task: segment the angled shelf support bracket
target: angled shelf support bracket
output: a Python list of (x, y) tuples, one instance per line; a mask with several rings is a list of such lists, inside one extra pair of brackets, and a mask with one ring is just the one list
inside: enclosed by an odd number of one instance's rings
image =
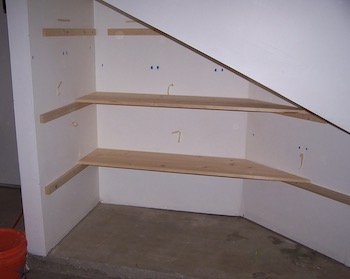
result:
[(85, 169), (88, 165), (77, 164), (62, 175), (53, 181), (45, 187), (45, 194), (48, 195), (52, 194), (55, 191), (71, 179)]
[(92, 36), (96, 35), (96, 29), (90, 28), (44, 28), (43, 27), (42, 32), (43, 37), (62, 36)]
[(107, 30), (107, 34), (110, 35), (159, 35), (161, 34), (151, 29), (145, 28), (110, 28)]
[(74, 103), (69, 104), (50, 111), (40, 115), (40, 123), (46, 123), (53, 120), (70, 113), (77, 110), (81, 109), (91, 104), (86, 104), (78, 103), (74, 102)]

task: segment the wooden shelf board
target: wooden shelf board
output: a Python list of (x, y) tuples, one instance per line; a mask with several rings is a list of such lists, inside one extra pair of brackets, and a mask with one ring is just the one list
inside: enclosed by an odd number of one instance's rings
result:
[(107, 31), (108, 35), (159, 35), (161, 34), (153, 30), (146, 28), (109, 28)]
[(223, 177), (260, 180), (279, 181), (295, 186), (345, 204), (350, 205), (350, 196), (312, 183), (307, 179), (269, 167), (244, 159), (240, 159), (216, 157), (162, 153), (107, 149), (100, 149), (95, 150), (80, 160), (78, 164), (45, 187), (45, 194), (50, 195), (68, 181), (89, 166), (106, 167), (139, 170), (154, 171), (176, 173), (201, 175)]
[(97, 149), (80, 160), (79, 164), (95, 166), (129, 169), (154, 171), (178, 173), (237, 178), (294, 182), (309, 183), (309, 180), (272, 168), (243, 159), (239, 159), (216, 157), (174, 154), (123, 150), (105, 149)]
[(80, 103), (95, 104), (118, 105), (156, 107), (179, 108), (200, 109), (237, 111), (256, 112), (287, 113), (294, 113), (292, 114), (305, 113), (302, 109), (295, 107), (277, 104), (256, 100), (239, 98), (217, 97), (190, 96), (178, 95), (141, 94), (135, 93), (120, 93), (100, 92), (96, 92), (76, 99), (76, 102)]
[(90, 28), (43, 28), (42, 30), (42, 34), (44, 37), (53, 36), (92, 36), (96, 35), (96, 29)]

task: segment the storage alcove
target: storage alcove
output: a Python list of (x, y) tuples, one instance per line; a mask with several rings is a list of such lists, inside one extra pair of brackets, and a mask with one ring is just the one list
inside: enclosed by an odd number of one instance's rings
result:
[[(350, 247), (341, 248), (336, 238), (343, 239), (350, 228), (347, 224), (344, 230), (337, 230), (333, 239), (328, 238), (330, 231), (324, 219), (319, 217), (318, 205), (322, 206), (322, 215), (330, 217), (337, 213), (342, 219), (349, 211), (348, 185), (349, 174), (344, 163), (350, 152), (349, 135), (302, 109), (246, 80), (227, 69), (168, 39), (149, 31), (145, 32), (144, 27), (97, 2), (77, 1), (46, 1), (34, 0), (29, 7), (29, 27), (32, 34), (30, 43), (31, 49), (35, 124), (41, 195), (42, 225), (46, 243), (39, 252), (31, 248), (34, 253), (45, 254), (99, 201), (111, 203), (246, 217), (342, 261)], [(320, 236), (315, 240), (308, 235), (317, 231)], [(340, 221), (332, 218), (333, 227), (339, 226)], [(56, 12), (58, 4), (63, 10), (62, 15)], [(60, 218), (66, 218), (60, 225), (54, 223)], [(129, 35), (129, 29), (142, 29)], [(44, 10), (44, 17), (37, 17)], [(74, 210), (74, 216), (68, 216)]]

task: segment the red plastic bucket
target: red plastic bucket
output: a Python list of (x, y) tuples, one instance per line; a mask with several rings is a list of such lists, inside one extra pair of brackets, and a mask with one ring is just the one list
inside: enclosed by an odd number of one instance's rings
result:
[(24, 233), (15, 229), (7, 228), (0, 228), (0, 278), (9, 279), (15, 279), (22, 278), (25, 268), (25, 262), (27, 251), (27, 242)]

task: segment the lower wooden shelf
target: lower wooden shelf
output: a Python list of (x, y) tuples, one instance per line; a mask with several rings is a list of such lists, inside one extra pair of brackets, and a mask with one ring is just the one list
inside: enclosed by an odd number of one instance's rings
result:
[(272, 168), (244, 159), (239, 159), (215, 157), (162, 153), (135, 151), (107, 149), (97, 149), (80, 160), (78, 164), (97, 166), (118, 168), (153, 171), (203, 175), (212, 176), (236, 178), (281, 181), (305, 183), (311, 182), (309, 180)]
[(312, 183), (307, 179), (276, 169), (244, 159), (202, 156), (138, 151), (107, 149), (98, 148), (80, 160), (77, 165), (55, 180), (45, 187), (45, 193), (48, 195), (55, 191), (70, 179), (89, 166), (106, 167), (128, 169), (165, 172), (211, 176), (272, 181), (280, 181), (326, 197), (345, 204), (350, 205), (350, 196)]

